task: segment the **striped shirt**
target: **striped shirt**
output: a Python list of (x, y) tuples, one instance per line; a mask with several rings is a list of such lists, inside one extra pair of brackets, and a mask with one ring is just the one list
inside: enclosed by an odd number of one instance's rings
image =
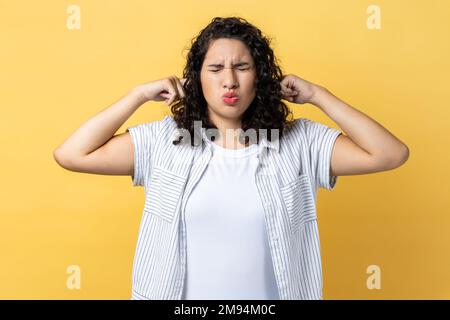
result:
[[(322, 299), (322, 269), (316, 207), (316, 188), (334, 189), (338, 176), (331, 176), (331, 157), (334, 143), (341, 131), (304, 118), (295, 119), (293, 127), (284, 134), (280, 141), (270, 141), (263, 136), (259, 142), (262, 150), (255, 176), (256, 186), (263, 205), (269, 244), (280, 300), (308, 299)], [(126, 128), (130, 133), (134, 149), (134, 173), (132, 177), (132, 186), (143, 186), (145, 191), (145, 200), (133, 265), (131, 299), (172, 300), (182, 300), (186, 271), (186, 227), (184, 215), (187, 200), (195, 185), (200, 179), (212, 156), (211, 145), (204, 128), (201, 128), (201, 145), (195, 148), (188, 143), (172, 144), (174, 138), (178, 131), (173, 116), (166, 116), (161, 120), (146, 123)]]

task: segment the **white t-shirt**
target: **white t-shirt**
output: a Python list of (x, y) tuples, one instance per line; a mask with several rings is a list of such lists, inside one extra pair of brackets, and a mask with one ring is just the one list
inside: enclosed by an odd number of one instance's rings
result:
[(256, 144), (240, 149), (227, 149), (212, 142), (212, 158), (201, 178), (190, 194), (186, 204), (185, 217), (187, 236), (187, 269), (186, 280), (182, 299), (188, 300), (199, 299), (205, 300), (212, 299), (279, 299), (277, 286), (274, 273), (262, 205), (255, 181), (255, 171), (258, 166), (260, 147)]

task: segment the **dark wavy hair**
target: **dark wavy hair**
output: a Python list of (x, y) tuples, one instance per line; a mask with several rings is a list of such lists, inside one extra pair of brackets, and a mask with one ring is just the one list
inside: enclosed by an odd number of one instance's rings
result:
[[(255, 129), (259, 141), (259, 129), (267, 129), (267, 140), (272, 141), (271, 129), (278, 129), (279, 134), (277, 138), (281, 138), (286, 127), (293, 124), (292, 113), (282, 100), (281, 85), (280, 85), (283, 75), (272, 50), (270, 46), (271, 40), (262, 34), (261, 30), (251, 24), (245, 19), (238, 17), (215, 17), (191, 42), (191, 47), (188, 53), (186, 65), (183, 71), (183, 76), (186, 80), (183, 86), (185, 93), (184, 97), (171, 106), (171, 111), (178, 128), (182, 128), (189, 131), (190, 137), (194, 137), (194, 121), (202, 120), (202, 127), (207, 129), (212, 128), (218, 128), (209, 120), (207, 104), (202, 91), (200, 77), (201, 68), (211, 41), (222, 38), (227, 38), (241, 40), (248, 48), (255, 63), (256, 71), (256, 96), (242, 116), (240, 141), (247, 144), (248, 137), (243, 135), (247, 129)], [(179, 135), (173, 143), (178, 144), (184, 137)], [(287, 119), (290, 114), (292, 119)], [(193, 145), (193, 138), (190, 145)]]

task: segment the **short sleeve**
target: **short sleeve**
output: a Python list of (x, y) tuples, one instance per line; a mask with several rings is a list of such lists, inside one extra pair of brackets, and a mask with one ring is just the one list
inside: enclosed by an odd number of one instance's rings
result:
[(337, 176), (331, 175), (331, 163), (333, 147), (337, 138), (342, 132), (336, 129), (308, 119), (301, 118), (305, 130), (309, 148), (311, 171), (314, 176), (314, 180), (317, 187), (332, 190), (337, 182)]
[(131, 178), (133, 186), (145, 186), (149, 176), (150, 176), (152, 167), (153, 149), (154, 141), (157, 135), (157, 129), (160, 121), (155, 121), (128, 127), (125, 131), (130, 133), (130, 134), (134, 149), (134, 172)]

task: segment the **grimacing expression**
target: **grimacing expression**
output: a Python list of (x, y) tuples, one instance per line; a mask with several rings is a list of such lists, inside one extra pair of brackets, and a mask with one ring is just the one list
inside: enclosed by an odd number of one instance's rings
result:
[[(203, 62), (200, 75), (203, 93), (208, 106), (209, 117), (233, 120), (239, 120), (253, 100), (256, 94), (256, 87), (255, 82), (257, 78), (255, 64), (250, 52), (246, 45), (242, 41), (235, 39), (222, 38), (211, 41)], [(232, 92), (238, 94), (238, 101), (231, 106), (223, 101), (223, 93)]]

